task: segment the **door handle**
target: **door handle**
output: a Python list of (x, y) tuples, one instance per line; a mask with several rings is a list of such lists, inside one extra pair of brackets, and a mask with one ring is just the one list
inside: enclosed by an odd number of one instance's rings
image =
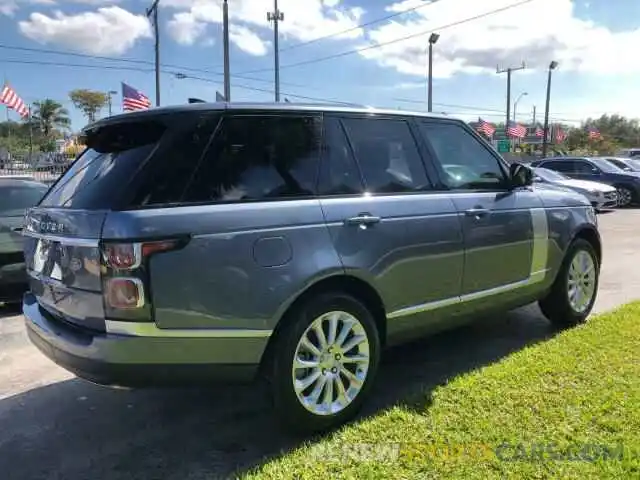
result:
[(490, 210), (485, 208), (475, 207), (477, 208), (474, 208), (468, 209), (464, 212), (466, 216), (472, 216), (478, 218), (484, 217), (490, 213)]
[(377, 216), (373, 216), (367, 213), (361, 213), (359, 215), (345, 219), (344, 223), (347, 225), (354, 225), (362, 227), (360, 228), (365, 228), (370, 225), (376, 224), (380, 222), (381, 218)]

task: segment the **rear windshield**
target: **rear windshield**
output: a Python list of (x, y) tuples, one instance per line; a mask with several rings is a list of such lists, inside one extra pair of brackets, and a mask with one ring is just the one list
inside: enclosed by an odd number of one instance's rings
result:
[(46, 185), (32, 184), (27, 184), (16, 186), (4, 186), (0, 187), (0, 216), (17, 216), (24, 215), (26, 209), (32, 207), (38, 203), (47, 190)]
[(80, 209), (107, 209), (111, 207), (144, 161), (149, 157), (164, 134), (165, 129), (160, 123), (145, 121), (137, 121), (103, 126), (87, 133), (85, 140), (87, 148), (81, 155), (54, 185), (39, 205), (45, 207), (62, 207)]

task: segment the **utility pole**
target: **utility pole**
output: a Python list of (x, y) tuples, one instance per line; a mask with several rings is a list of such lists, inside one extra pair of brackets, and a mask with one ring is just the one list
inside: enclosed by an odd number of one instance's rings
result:
[(532, 123), (534, 126), (535, 128), (536, 120), (536, 107), (534, 104), (533, 108)]
[(228, 0), (224, 0), (223, 5), (223, 51), (224, 73), (224, 97), (226, 102), (230, 102), (231, 98), (230, 85), (230, 73), (229, 42), (229, 28), (228, 5)]
[(520, 67), (510, 67), (501, 70), (498, 65), (496, 72), (498, 74), (507, 73), (507, 88), (506, 109), (505, 130), (505, 134), (508, 135), (507, 132), (510, 119), (511, 109), (511, 78), (512, 72), (525, 69), (526, 67), (524, 60)]
[(558, 67), (558, 62), (552, 61), (549, 65), (548, 71), (548, 75), (546, 97), (545, 114), (544, 121), (543, 142), (542, 149), (542, 158), (546, 158), (547, 151), (548, 147), (549, 136), (548, 129), (549, 118), (550, 96), (551, 84), (552, 72)]
[(278, 10), (278, 0), (274, 0), (274, 12), (267, 12), (267, 21), (274, 21), (274, 55), (275, 77), (275, 101), (280, 102), (280, 88), (279, 69), (280, 71), (279, 62), (279, 22), (284, 20), (284, 14)]
[(108, 116), (111, 117), (112, 115), (112, 95), (117, 94), (117, 92), (113, 90), (111, 90), (107, 92), (108, 110)]
[(152, 16), (152, 22), (154, 27), (155, 43), (155, 72), (156, 106), (160, 106), (160, 53), (159, 34), (158, 11), (158, 6), (159, 0), (154, 0), (153, 4), (146, 11), (146, 15), (148, 18)]

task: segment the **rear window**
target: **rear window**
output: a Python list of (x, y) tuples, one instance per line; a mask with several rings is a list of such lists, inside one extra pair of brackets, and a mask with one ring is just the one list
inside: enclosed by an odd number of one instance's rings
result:
[(161, 123), (150, 121), (136, 121), (103, 126), (87, 132), (85, 139), (87, 148), (81, 155), (54, 185), (39, 206), (81, 209), (103, 209), (110, 208), (133, 177), (138, 169), (153, 151), (165, 132), (165, 128)]
[(25, 210), (36, 205), (47, 191), (47, 187), (44, 185), (33, 184), (34, 185), (5, 186), (0, 187), (0, 216), (19, 216), (24, 214)]

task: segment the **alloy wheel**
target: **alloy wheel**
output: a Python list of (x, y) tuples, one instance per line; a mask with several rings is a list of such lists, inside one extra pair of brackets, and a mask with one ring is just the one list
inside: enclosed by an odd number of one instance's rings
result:
[(344, 311), (330, 311), (316, 318), (305, 331), (298, 342), (293, 360), (292, 377), (295, 392), (299, 401), (307, 410), (316, 415), (334, 415), (342, 411), (353, 402), (362, 389), (367, 378), (371, 362), (369, 339), (362, 323), (353, 315)]
[(568, 273), (568, 287), (567, 291), (569, 303), (572, 309), (577, 313), (582, 313), (586, 311), (591, 303), (595, 294), (596, 276), (596, 268), (594, 260), (590, 254), (584, 250), (578, 250), (575, 255), (570, 265)]

